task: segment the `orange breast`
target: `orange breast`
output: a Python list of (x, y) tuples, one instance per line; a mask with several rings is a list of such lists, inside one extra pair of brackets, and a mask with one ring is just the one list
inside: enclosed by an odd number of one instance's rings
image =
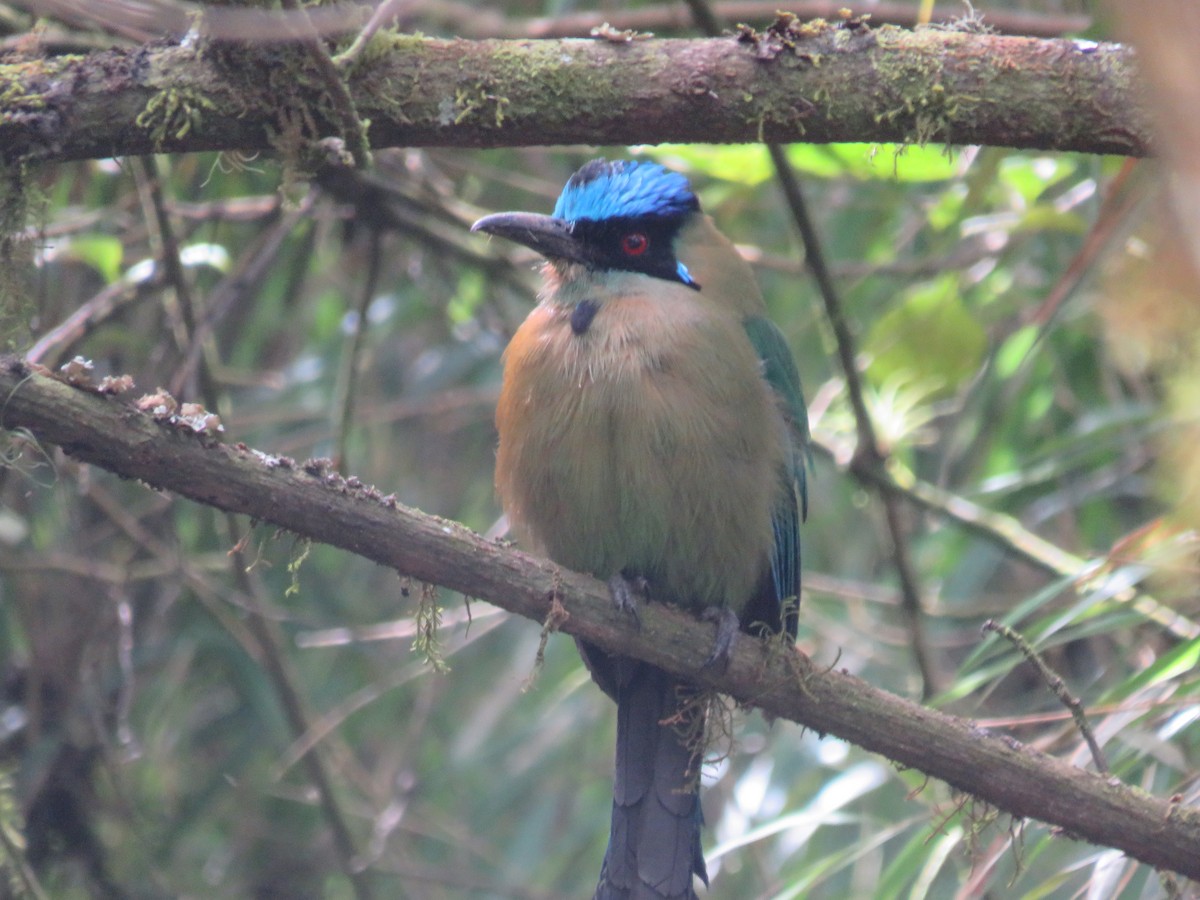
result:
[(533, 547), (565, 566), (605, 578), (620, 571), (647, 577), (654, 597), (694, 608), (721, 605), (740, 610), (767, 565), (772, 544), (771, 514), (778, 492), (783, 489), (784, 428), (739, 320), (697, 302), (697, 294), (680, 285), (649, 297), (633, 295), (604, 300), (586, 332), (577, 335), (570, 326), (570, 307), (546, 301), (532, 312), (506, 349), (504, 382), (496, 418), (500, 436), (496, 474), (497, 491), (515, 529)]

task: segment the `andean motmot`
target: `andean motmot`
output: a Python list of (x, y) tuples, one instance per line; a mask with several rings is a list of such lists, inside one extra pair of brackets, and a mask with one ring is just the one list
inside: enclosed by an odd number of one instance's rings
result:
[[(496, 418), (499, 436), (495, 487), (517, 536), (559, 564), (606, 579), (616, 602), (633, 609), (639, 595), (711, 617), (719, 624), (710, 662), (721, 662), (738, 630), (796, 633), (800, 575), (799, 524), (806, 512), (805, 469), (808, 429), (796, 366), (779, 329), (767, 319), (764, 301), (748, 265), (703, 211), (687, 179), (652, 162), (594, 160), (570, 176), (551, 216), (506, 212), (481, 218), (472, 229), (511, 239), (546, 257), (539, 303), (512, 337), (503, 357), (503, 382)], [(708, 881), (700, 840), (702, 817), (698, 792), (703, 743), (696, 730), (679, 727), (695, 694), (680, 678), (648, 664), (580, 642), (578, 647), (596, 682), (618, 705), (617, 753), (610, 837), (596, 898), (695, 898), (693, 875)]]

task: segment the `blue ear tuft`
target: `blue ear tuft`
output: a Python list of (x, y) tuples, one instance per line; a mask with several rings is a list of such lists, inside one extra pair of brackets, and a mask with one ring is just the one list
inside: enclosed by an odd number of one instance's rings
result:
[(633, 161), (596, 159), (586, 164), (570, 177), (556, 204), (553, 216), (571, 222), (584, 219), (595, 221), (621, 217), (661, 216), (668, 217), (680, 216), (699, 209), (699, 203), (685, 176), (667, 170), (655, 163)]
[(682, 283), (699, 291), (700, 285), (693, 279), (684, 263), (678, 261), (676, 271), (678, 280)]

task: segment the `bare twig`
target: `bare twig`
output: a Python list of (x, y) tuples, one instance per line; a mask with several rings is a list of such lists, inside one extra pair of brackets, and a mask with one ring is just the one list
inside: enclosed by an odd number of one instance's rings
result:
[(162, 268), (158, 264), (148, 279), (135, 281), (126, 276), (118, 279), (81, 304), (59, 324), (46, 331), (26, 353), (26, 358), (29, 362), (53, 367), (69, 352), (69, 348), (106, 321), (128, 304), (152, 295), (166, 284)]
[[(983, 507), (966, 498), (914, 477), (910, 472), (894, 465), (886, 468), (880, 465), (860, 466), (861, 476), (952, 522), (1003, 550), (1007, 554), (1053, 576), (1071, 579), (1077, 593), (1101, 589), (1115, 600), (1127, 604), (1180, 640), (1194, 640), (1200, 636), (1200, 624), (1161, 602), (1151, 595), (1127, 585), (1115, 586), (1105, 581), (1105, 560), (1088, 559), (1069, 552), (1031, 531), (1010, 515)], [(838, 454), (830, 447), (817, 443), (814, 448), (835, 458)]]
[(335, 461), (338, 471), (344, 475), (349, 470), (348, 449), (349, 434), (353, 426), (356, 390), (362, 352), (368, 327), (368, 310), (376, 290), (381, 266), (381, 231), (372, 227), (369, 237), (367, 277), (363, 280), (359, 301), (350, 336), (344, 348), (334, 390), (333, 405), (336, 447)]
[[(368, 877), (359, 864), (354, 840), (325, 764), (314, 746), (303, 755), (302, 763), (317, 792), (322, 813), (330, 829), (343, 871), (350, 880), (358, 900), (370, 900), (373, 895)], [(249, 617), (249, 627), (257, 642), (260, 657), (278, 697), (295, 739), (300, 741), (311, 732), (311, 724), (302, 695), (279, 647), (280, 641), (274, 623), (257, 611), (252, 611)], [(247, 565), (238, 546), (231, 553), (231, 569), (240, 588), (251, 603), (255, 602), (256, 590), (247, 573)], [(225, 518), (230, 535), (237, 533), (237, 525), (231, 512)]]
[(175, 383), (183, 382), (199, 362), (204, 342), (216, 326), (251, 290), (266, 274), (274, 263), (284, 241), (307, 216), (318, 194), (315, 190), (309, 192), (297, 206), (280, 217), (278, 221), (261, 231), (232, 269), (209, 294), (204, 317), (198, 324), (186, 357), (177, 372)]
[(1104, 755), (1087, 720), (1086, 712), (1080, 699), (1071, 694), (1062, 678), (1047, 664), (1027, 640), (1017, 630), (989, 618), (982, 626), (982, 631), (997, 633), (1014, 645), (1025, 659), (1035, 668), (1052, 693), (1067, 707), (1076, 725), (1088, 746), (1097, 770), (1102, 774), (1108, 773), (1108, 766)]
[(1144, 179), (1140, 184), (1134, 177), (1140, 168), (1144, 172), (1146, 168), (1139, 160), (1127, 159), (1109, 186), (1094, 222), (1083, 244), (1040, 305), (1028, 320), (1044, 328), (1054, 317), (1065, 300), (1073, 294), (1087, 274), (1093, 270), (1110, 252), (1112, 244), (1146, 195)]
[(405, 9), (419, 6), (412, 0), (382, 0), (376, 7), (370, 18), (348, 48), (334, 57), (334, 63), (339, 69), (349, 70), (380, 28), (402, 15)]
[(164, 276), (177, 304), (174, 319), (176, 338), (181, 350), (185, 348), (196, 329), (197, 317), (189, 285), (185, 277), (177, 240), (166, 211), (158, 165), (155, 157), (133, 157), (131, 163), (148, 230), (151, 247), (158, 262), (164, 268)]
[(324, 83), (329, 101), (332, 105), (343, 138), (358, 168), (365, 169), (371, 165), (371, 154), (366, 135), (366, 127), (356, 108), (355, 102), (341, 73), (331, 57), (327, 48), (313, 27), (306, 8), (300, 5), (299, 0), (281, 0), (281, 4), (294, 18), (300, 44), (306, 49)]
[[(202, 340), (197, 325), (200, 317), (182, 263), (179, 244), (166, 209), (157, 159), (153, 156), (135, 157), (131, 160), (139, 195), (142, 201), (152, 248), (174, 303), (167, 308), (174, 314), (171, 318), (177, 344), (181, 352), (187, 353), (189, 346), (196, 346), (198, 364), (194, 369), (200, 385), (200, 393), (213, 410), (218, 409), (219, 395), (212, 377), (211, 361), (204, 356), (215, 357), (216, 349), (211, 342)], [(178, 372), (170, 384), (171, 392), (177, 396), (185, 394), (189, 379), (187, 372)]]

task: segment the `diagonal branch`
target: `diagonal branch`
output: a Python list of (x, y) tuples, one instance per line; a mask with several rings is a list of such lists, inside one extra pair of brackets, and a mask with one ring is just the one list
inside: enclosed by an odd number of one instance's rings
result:
[(956, 718), (880, 690), (842, 671), (816, 671), (806, 656), (752, 640), (737, 642), (728, 670), (719, 677), (701, 668), (712, 627), (671, 608), (650, 605), (642, 610), (640, 630), (611, 605), (604, 584), (486, 540), (458, 524), (404, 508), (354, 479), (342, 479), (326, 462), (297, 463), (255, 452), (242, 445), (224, 445), (186, 429), (158, 422), (125, 403), (68, 384), (13, 357), (0, 358), (0, 427), (24, 430), (40, 441), (56, 444), (75, 458), (197, 501), (255, 518), (358, 554), (416, 578), (479, 597), (525, 617), (545, 621), (555, 598), (567, 615), (560, 630), (605, 647), (646, 660), (728, 694), (767, 713), (846, 740), (938, 778), (1012, 815), (1040, 819), (1075, 837), (1117, 848), (1142, 862), (1200, 878), (1200, 813), (1085, 771)]

